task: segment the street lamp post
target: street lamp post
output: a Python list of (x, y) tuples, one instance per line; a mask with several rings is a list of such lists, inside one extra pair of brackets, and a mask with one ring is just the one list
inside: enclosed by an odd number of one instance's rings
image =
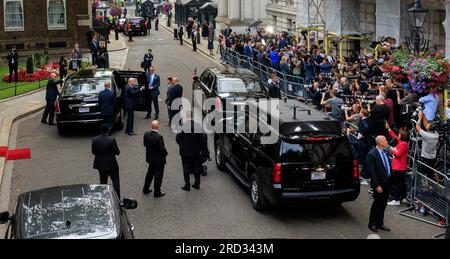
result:
[(423, 34), (421, 30), (424, 24), (428, 14), (429, 10), (422, 7), (420, 0), (416, 0), (412, 7), (408, 9), (408, 13), (411, 23), (414, 28), (411, 34), (410, 40), (410, 44), (413, 45), (414, 51), (416, 54), (420, 54), (420, 52), (426, 50), (428, 47), (429, 41), (425, 40)]

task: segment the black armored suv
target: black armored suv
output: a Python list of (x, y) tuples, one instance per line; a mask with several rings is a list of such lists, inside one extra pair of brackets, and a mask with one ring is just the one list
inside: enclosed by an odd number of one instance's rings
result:
[[(334, 204), (356, 200), (360, 192), (359, 170), (357, 161), (353, 156), (347, 138), (343, 133), (340, 122), (317, 110), (296, 100), (283, 101), (279, 102), (279, 112), (269, 112), (261, 110), (256, 114), (250, 112), (251, 109), (246, 109), (244, 121), (235, 120), (235, 124), (244, 123), (245, 133), (236, 131), (237, 126), (223, 134), (215, 134), (214, 140), (215, 146), (215, 159), (217, 167), (221, 170), (228, 170), (245, 186), (250, 189), (251, 203), (256, 210), (264, 210), (269, 204), (278, 205), (292, 205), (305, 200), (320, 200), (325, 199)], [(274, 136), (273, 141), (269, 144), (262, 140), (269, 136)]]

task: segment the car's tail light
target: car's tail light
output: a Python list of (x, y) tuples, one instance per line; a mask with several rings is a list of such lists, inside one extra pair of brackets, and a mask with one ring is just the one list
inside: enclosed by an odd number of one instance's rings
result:
[(353, 176), (355, 179), (359, 178), (360, 174), (359, 169), (359, 164), (358, 160), (354, 160), (353, 163), (354, 168), (353, 169)]
[(222, 103), (220, 99), (220, 98), (217, 97), (215, 101), (215, 108), (217, 112), (221, 112), (222, 110)]
[(281, 184), (282, 167), (283, 166), (279, 163), (277, 163), (273, 165), (273, 170), (272, 179), (274, 184)]
[(54, 104), (55, 112), (56, 113), (60, 113), (59, 100), (56, 100)]

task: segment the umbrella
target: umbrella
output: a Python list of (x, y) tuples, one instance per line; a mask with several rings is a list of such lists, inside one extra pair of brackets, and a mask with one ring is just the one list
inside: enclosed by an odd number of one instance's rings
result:
[(263, 23), (263, 21), (256, 21), (252, 23), (247, 27), (251, 28), (254, 27), (258, 27), (259, 25)]

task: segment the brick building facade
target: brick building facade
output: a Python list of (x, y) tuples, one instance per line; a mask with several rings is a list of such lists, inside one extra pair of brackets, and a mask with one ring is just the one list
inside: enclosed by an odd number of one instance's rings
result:
[(44, 49), (70, 48), (77, 42), (83, 47), (87, 47), (87, 39), (86, 35), (90, 28), (92, 23), (91, 12), (91, 0), (0, 0), (0, 52), (4, 52), (8, 50), (11, 45), (16, 45), (19, 50), (30, 51)]

